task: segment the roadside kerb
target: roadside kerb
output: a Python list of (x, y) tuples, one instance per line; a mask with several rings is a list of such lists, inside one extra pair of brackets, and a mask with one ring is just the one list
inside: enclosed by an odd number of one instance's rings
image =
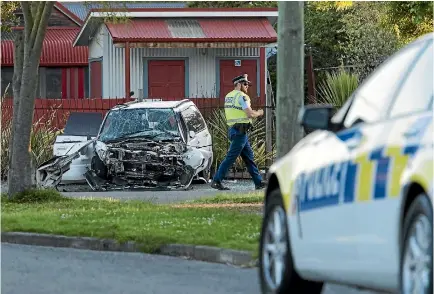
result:
[[(101, 239), (89, 237), (71, 237), (67, 236), (21, 232), (2, 232), (1, 237), (1, 243), (8, 243), (40, 246), (57, 247), (64, 247), (78, 249), (82, 249), (102, 251), (142, 252), (141, 248), (141, 244), (132, 241), (121, 243), (111, 239)], [(255, 260), (250, 252), (246, 251), (236, 250), (207, 246), (176, 244), (168, 244), (160, 247), (154, 254), (166, 255), (186, 258), (196, 260), (216, 263), (220, 263), (243, 267), (253, 267), (257, 266), (257, 260)]]

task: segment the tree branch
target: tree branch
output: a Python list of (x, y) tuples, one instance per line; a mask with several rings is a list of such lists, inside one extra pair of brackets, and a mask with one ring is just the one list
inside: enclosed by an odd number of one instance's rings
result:
[(40, 20), (36, 37), (34, 41), (34, 48), (38, 48), (40, 50), (35, 50), (34, 54), (37, 54), (38, 58), (38, 66), (39, 64), (39, 57), (41, 53), (42, 49), (42, 44), (45, 37), (46, 31), (46, 29), (51, 12), (55, 2), (53, 1), (46, 1), (42, 12), (40, 16)]
[(47, 3), (46, 1), (44, 2), (40, 1), (42, 2), (34, 3), (33, 2), (32, 9), (33, 9), (37, 10), (36, 15), (36, 17), (34, 17), (34, 21), (30, 37), (29, 44), (30, 45), (32, 50), (33, 50), (34, 46), (34, 44), (38, 30), (38, 28), (40, 28), (41, 17)]
[(25, 43), (29, 38), (30, 34), (30, 30), (33, 26), (33, 20), (30, 9), (29, 2), (23, 1), (21, 1), (21, 7), (23, 14), (24, 18), (25, 30)]
[(40, 3), (41, 2), (37, 2), (35, 1), (31, 3), (31, 10), (32, 16), (35, 20), (37, 13), (38, 9), (37, 9)]

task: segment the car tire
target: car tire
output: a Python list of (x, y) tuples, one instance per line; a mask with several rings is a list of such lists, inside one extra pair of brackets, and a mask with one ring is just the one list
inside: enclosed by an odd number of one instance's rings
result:
[(99, 159), (98, 155), (96, 155), (92, 157), (91, 162), (91, 169), (94, 170), (96, 175), (102, 179), (107, 179), (108, 176), (108, 172), (107, 168), (100, 158)]
[[(289, 238), (289, 230), (287, 224), (287, 216), (284, 208), (280, 190), (276, 189), (270, 193), (265, 210), (265, 214), (262, 225), (259, 250), (259, 273), (261, 293), (266, 294), (272, 293), (275, 294), (285, 293), (308, 294), (321, 294), (324, 283), (304, 280), (297, 273), (294, 267)], [(281, 282), (276, 282), (276, 276), (272, 277), (271, 268), (271, 259), (268, 252), (265, 252), (265, 248), (270, 246), (269, 237), (271, 232), (268, 228), (269, 225), (274, 225), (276, 219), (279, 219), (282, 234), (278, 234), (280, 240), (279, 249), (275, 249), (278, 253), (272, 253), (280, 259), (283, 266), (281, 272)], [(273, 268), (278, 264), (274, 263)]]
[[(405, 216), (403, 228), (403, 235), (400, 258), (400, 278), (399, 293), (404, 294), (415, 293), (411, 290), (415, 283), (422, 283), (425, 288), (425, 292), (416, 292), (419, 293), (433, 293), (433, 244), (432, 240), (433, 224), (433, 212), (432, 205), (426, 194), (420, 194), (414, 199)], [(416, 276), (415, 280), (412, 276)]]

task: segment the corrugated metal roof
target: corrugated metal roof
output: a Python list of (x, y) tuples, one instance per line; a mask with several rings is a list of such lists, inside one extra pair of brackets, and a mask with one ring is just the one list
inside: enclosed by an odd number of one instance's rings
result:
[(150, 42), (173, 41), (201, 41), (215, 42), (227, 41), (229, 42), (244, 41), (248, 42), (253, 41), (276, 42), (277, 38), (277, 34), (269, 22), (266, 18), (257, 18), (231, 19), (227, 18), (223, 19), (218, 19), (177, 20), (169, 19), (135, 19), (131, 20), (126, 24), (120, 24), (106, 23), (107, 27), (114, 41)]
[(154, 19), (138, 19), (136, 20), (129, 20), (126, 24), (120, 23), (108, 23), (106, 24), (113, 39), (134, 39), (139, 37), (137, 36), (145, 36), (148, 38), (156, 39), (159, 38), (173, 38), (168, 28), (166, 23), (162, 20)]
[[(47, 30), (43, 45), (40, 62), (40, 66), (56, 65), (60, 66), (71, 65), (88, 65), (88, 46), (83, 46), (71, 47), (74, 39), (80, 30), (80, 28), (50, 27)], [(13, 66), (13, 59), (14, 45), (12, 40), (3, 40), (1, 43), (1, 66)]]
[[(144, 2), (126, 3), (122, 3), (110, 2), (110, 7), (129, 8), (185, 8), (186, 4), (183, 2)], [(88, 13), (91, 8), (105, 8), (101, 3), (93, 3), (89, 2), (89, 4), (85, 6), (84, 2), (59, 2), (69, 10), (80, 18), (80, 19), (84, 21)]]
[(168, 28), (171, 33), (171, 35), (177, 38), (204, 38), (206, 37), (198, 21), (193, 19), (169, 19), (167, 20), (166, 20), (168, 27)]
[(270, 38), (277, 38), (277, 34), (269, 22), (266, 18), (260, 19), (259, 18), (253, 19), (244, 19), (204, 19), (198, 20), (205, 34), (208, 38), (219, 39), (242, 39), (249, 38), (247, 39)]

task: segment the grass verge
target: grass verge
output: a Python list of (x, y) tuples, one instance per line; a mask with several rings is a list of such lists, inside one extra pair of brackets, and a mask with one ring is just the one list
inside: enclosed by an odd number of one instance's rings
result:
[[(82, 236), (114, 239), (121, 242), (128, 241), (135, 241), (143, 244), (143, 251), (153, 253), (162, 245), (174, 243), (215, 246), (224, 248), (257, 251), (261, 219), (260, 215), (241, 213), (223, 208), (209, 207), (175, 207), (167, 205), (159, 205), (138, 201), (124, 201), (101, 199), (74, 199), (66, 198), (54, 191), (31, 191), (25, 193), (12, 202), (2, 195), (1, 216), (1, 224), (2, 232), (32, 232), (64, 235), (69, 236)], [(31, 196), (39, 195), (36, 200)]]
[(213, 197), (204, 197), (199, 199), (183, 202), (190, 204), (221, 204), (240, 203), (240, 204), (244, 203), (246, 204), (248, 203), (255, 204), (253, 203), (262, 204), (264, 200), (264, 191), (255, 191), (255, 192), (227, 194), (219, 194)]

